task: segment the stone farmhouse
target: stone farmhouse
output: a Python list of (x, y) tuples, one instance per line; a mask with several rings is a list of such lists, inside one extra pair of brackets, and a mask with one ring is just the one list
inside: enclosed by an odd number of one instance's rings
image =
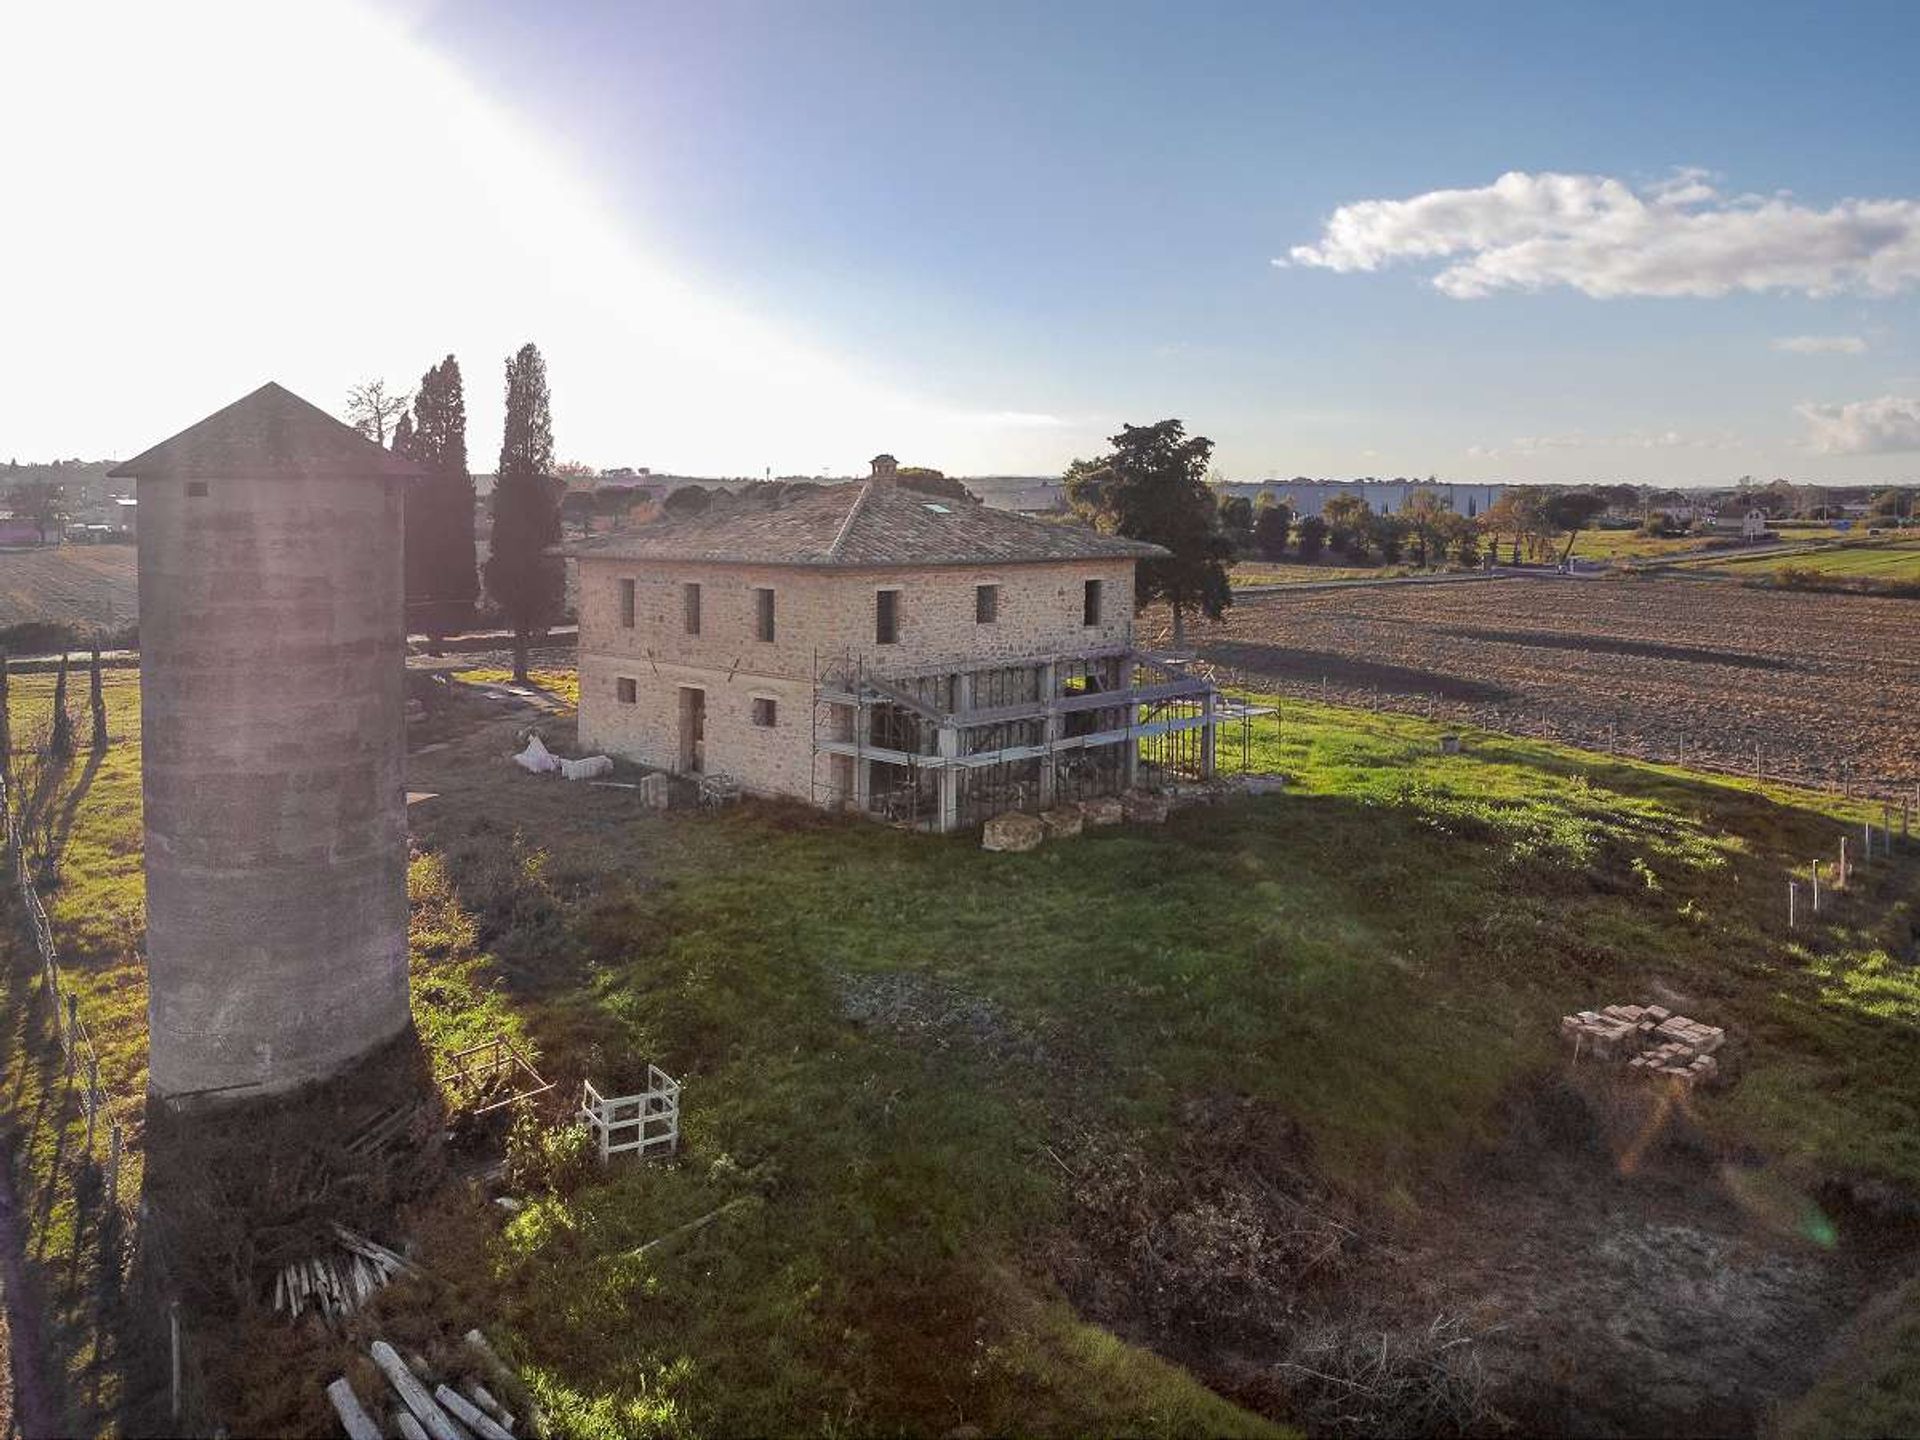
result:
[(1031, 810), (1212, 771), (1218, 695), (1178, 658), (1139, 649), (1134, 636), (1134, 566), (1165, 551), (1148, 544), (914, 490), (898, 483), (893, 457), (881, 455), (866, 482), (750, 490), (697, 515), (679, 515), (563, 548), (579, 564), (579, 733), (583, 746), (684, 775), (723, 776), (749, 793), (796, 798), (942, 832), (970, 825), (1011, 809)]

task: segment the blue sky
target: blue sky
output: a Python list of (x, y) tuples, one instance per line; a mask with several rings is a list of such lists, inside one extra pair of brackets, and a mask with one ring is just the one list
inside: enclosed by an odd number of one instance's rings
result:
[[(398, 208), (421, 240), (359, 348), (332, 340), (282, 361), (265, 335), (246, 336), (247, 356), (336, 392), (366, 369), (412, 375), (449, 347), (461, 350), (485, 425), (498, 358), (526, 337), (549, 346), (561, 452), (592, 462), (697, 470), (847, 470), (878, 448), (958, 471), (1055, 470), (1125, 422), (1177, 415), (1215, 439), (1229, 475), (1415, 473), (1471, 478), (1724, 481), (1746, 473), (1839, 481), (1920, 476), (1920, 84), (1920, 6), (1092, 5), (396, 3), (376, 15), (384, 69), (336, 77), (341, 90), (388, 97), (418, 65), (460, 94), (433, 117), (392, 113), (392, 154), (331, 177)], [(465, 305), (409, 321), (405, 279), (466, 238), (516, 225), (496, 212), (456, 223), (415, 169), (445, 146), (426, 128), (471, 135), (466, 105), (530, 149), (491, 184), (487, 145), (466, 158), (497, 211), (511, 210), (519, 176), (564, 172), (564, 195), (529, 194), (558, 245), (586, 230), (645, 259), (647, 282), (580, 286), (623, 312), (617, 344), (533, 289), (490, 308), (481, 264), (464, 278)], [(717, 307), (778, 376), (704, 370), (702, 306)], [(228, 26), (229, 69), (276, 45), (326, 42)], [(538, 263), (541, 242), (522, 239), (511, 264)], [(555, 268), (588, 276), (592, 257), (567, 256)]]

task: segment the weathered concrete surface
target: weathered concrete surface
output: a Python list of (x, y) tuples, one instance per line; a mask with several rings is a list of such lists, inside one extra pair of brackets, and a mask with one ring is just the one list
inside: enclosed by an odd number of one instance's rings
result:
[(169, 1098), (214, 1090), (241, 1099), (323, 1078), (408, 1025), (401, 482), (388, 478), (212, 478), (193, 496), (189, 476), (140, 479), (141, 664), (152, 1089)]

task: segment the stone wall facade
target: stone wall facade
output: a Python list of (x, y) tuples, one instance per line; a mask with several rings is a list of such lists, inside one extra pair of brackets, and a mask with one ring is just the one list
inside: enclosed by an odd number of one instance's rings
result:
[[(963, 670), (1123, 645), (1132, 641), (1134, 562), (1128, 558), (977, 567), (847, 570), (636, 560), (597, 555), (579, 560), (580, 734), (582, 746), (664, 769), (681, 771), (683, 691), (699, 690), (704, 708), (704, 771), (729, 774), (751, 792), (813, 798), (831, 788), (825, 759), (815, 775), (813, 699), (816, 670), (845, 668), (857, 659), (878, 676), (943, 667)], [(896, 591), (897, 639), (888, 645), (878, 642), (878, 596)], [(760, 589), (773, 591), (774, 638), (759, 639), (756, 623)], [(688, 634), (686, 587), (699, 585), (699, 634)], [(978, 586), (997, 586), (993, 620), (978, 619)], [(1098, 622), (1084, 624), (1088, 581), (1101, 585)], [(632, 624), (628, 624), (623, 582), (632, 583)]]

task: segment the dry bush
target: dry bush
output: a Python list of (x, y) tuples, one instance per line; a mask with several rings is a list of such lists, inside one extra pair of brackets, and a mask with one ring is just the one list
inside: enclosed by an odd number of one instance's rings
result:
[(1420, 1435), (1449, 1437), (1493, 1430), (1497, 1421), (1476, 1339), (1461, 1316), (1440, 1315), (1427, 1326), (1392, 1333), (1328, 1325), (1301, 1331), (1261, 1388), (1272, 1387), (1288, 1416), (1314, 1436)]

